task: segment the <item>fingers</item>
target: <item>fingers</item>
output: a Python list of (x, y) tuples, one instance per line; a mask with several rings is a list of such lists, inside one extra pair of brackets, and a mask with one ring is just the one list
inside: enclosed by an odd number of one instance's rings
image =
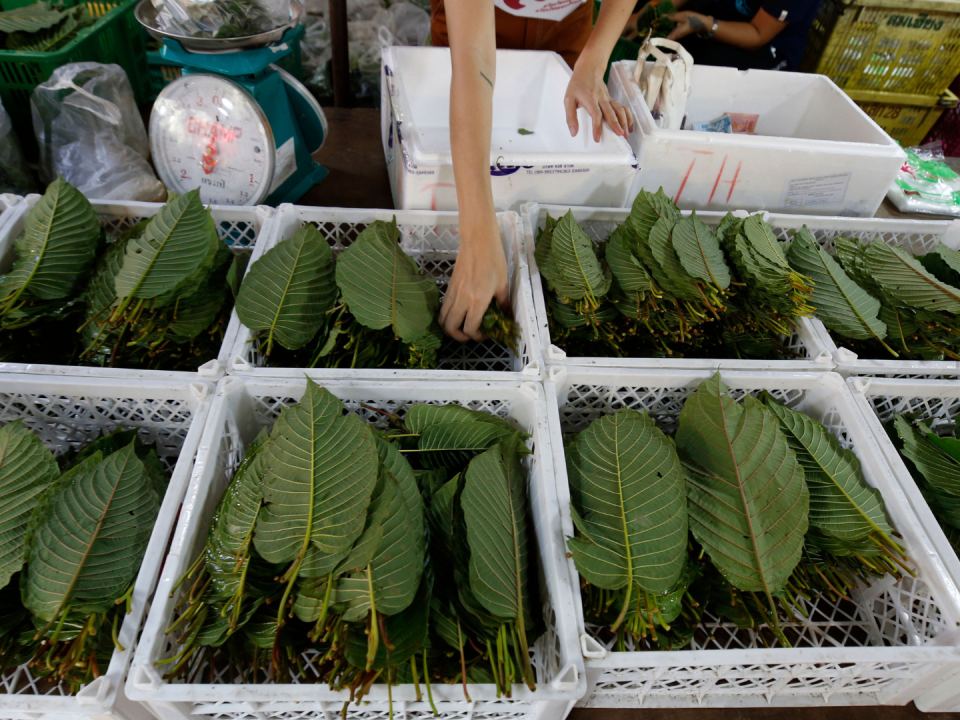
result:
[(564, 99), (564, 104), (566, 115), (566, 119), (571, 136), (577, 136), (579, 129), (579, 125), (576, 111), (577, 107), (576, 99), (572, 95), (567, 94)]
[(604, 114), (598, 103), (593, 98), (589, 98), (589, 102), (581, 104), (587, 111), (591, 118), (593, 127), (593, 136), (595, 143), (600, 141)]
[(495, 296), (497, 302), (501, 310), (505, 312), (510, 312), (510, 307), (509, 286), (506, 284), (498, 290)]
[(685, 12), (677, 12), (666, 15), (668, 19), (676, 23), (684, 22), (686, 18)]
[(449, 335), (460, 342), (465, 342), (470, 338), (460, 330), (466, 315), (466, 309), (462, 307), (459, 302), (457, 290), (451, 282), (446, 295), (438, 319), (438, 321), (444, 331)]
[(625, 136), (626, 134), (624, 127), (621, 123), (615, 107), (613, 101), (604, 101), (600, 103), (604, 118), (612, 130), (619, 136)]
[(463, 333), (471, 339), (479, 342), (486, 338), (480, 330), (481, 323), (486, 310), (486, 306), (477, 304), (470, 308), (463, 323)]
[(631, 113), (625, 106), (613, 100), (612, 105), (622, 128), (623, 128), (628, 132), (633, 132), (633, 122)]

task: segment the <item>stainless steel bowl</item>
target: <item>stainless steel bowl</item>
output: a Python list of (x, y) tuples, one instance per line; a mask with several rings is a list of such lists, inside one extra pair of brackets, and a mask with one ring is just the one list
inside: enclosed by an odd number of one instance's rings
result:
[(157, 11), (150, 0), (141, 0), (135, 10), (135, 17), (153, 38), (158, 40), (171, 39), (179, 41), (185, 50), (198, 53), (223, 53), (260, 48), (280, 42), (285, 32), (299, 24), (303, 9), (299, 0), (290, 0), (290, 20), (285, 24), (268, 32), (245, 37), (227, 38), (214, 38), (183, 36), (163, 31), (157, 25)]

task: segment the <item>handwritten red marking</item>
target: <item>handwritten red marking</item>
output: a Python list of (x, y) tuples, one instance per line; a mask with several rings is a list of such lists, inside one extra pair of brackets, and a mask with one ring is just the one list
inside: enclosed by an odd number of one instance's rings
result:
[(723, 160), (715, 182), (711, 193), (708, 200), (708, 205), (712, 202), (713, 198), (718, 186), (723, 173), (727, 156), (725, 156)]
[(423, 186), (422, 190), (431, 190), (431, 210), (437, 210), (437, 188), (454, 188), (456, 184), (444, 183), (434, 183)]
[(689, 167), (680, 186), (677, 194), (674, 199), (674, 203), (678, 203), (690, 175), (695, 164), (697, 158), (694, 158)]
[(738, 162), (738, 165), (733, 178), (730, 184), (728, 195), (727, 194), (726, 202), (729, 203), (731, 197), (737, 182), (738, 176), (741, 168), (742, 162)]

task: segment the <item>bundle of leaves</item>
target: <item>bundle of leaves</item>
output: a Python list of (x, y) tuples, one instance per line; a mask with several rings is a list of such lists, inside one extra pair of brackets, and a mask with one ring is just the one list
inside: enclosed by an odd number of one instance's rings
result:
[(0, 11), (0, 33), (3, 33), (3, 45), (4, 49), (31, 52), (49, 52), (61, 49), (74, 39), (81, 30), (94, 24), (95, 20), (91, 15), (85, 2), (70, 8), (60, 4), (41, 0), (32, 4), (10, 10)]
[(639, 38), (653, 37), (664, 38), (676, 27), (676, 23), (669, 19), (668, 15), (678, 12), (671, 0), (662, 0), (656, 4), (649, 3), (644, 6), (637, 19), (637, 33)]
[(0, 540), (0, 661), (3, 671), (27, 662), (34, 677), (67, 684), (73, 691), (101, 675), (118, 643), (118, 629), (130, 607), (133, 587), (167, 484), (167, 476), (154, 450), (140, 443), (135, 431), (120, 431), (98, 439), (79, 452), (56, 459), (34, 434), (17, 421), (0, 427), (0, 493), (3, 499)]
[[(296, 676), (312, 683), (320, 679), (334, 689), (349, 688), (358, 704), (373, 682), (415, 683), (419, 697), (421, 672), (431, 704), (430, 682), (468, 682), (492, 682), (509, 697), (514, 681), (535, 685), (528, 648), (543, 630), (537, 612), (535, 545), (529, 521), (521, 456), (526, 453), (525, 436), (498, 417), (456, 406), (412, 406), (403, 420), (389, 415), (393, 429), (381, 433), (346, 411), (339, 399), (309, 380), (301, 403), (283, 410), (269, 435), (265, 429), (252, 443), (216, 509), (203, 551), (184, 579), (176, 619), (167, 632), (177, 635), (180, 651), (168, 661), (171, 677), (215, 675), (217, 670), (257, 681), (263, 669), (274, 679)], [(311, 670), (303, 666), (303, 654), (311, 656)]]
[[(400, 248), (400, 232), (395, 219), (389, 223), (374, 221), (336, 259), (326, 239), (314, 225), (307, 225), (269, 251), (249, 269), (237, 296), (236, 311), (242, 323), (259, 334), (260, 346), (271, 364), (289, 367), (435, 368), (444, 335), (435, 319), (439, 306), (439, 290), (433, 279), (422, 274), (414, 261)], [(493, 301), (483, 318), (482, 331), (500, 344), (515, 350), (518, 330)]]
[(761, 641), (791, 645), (784, 625), (821, 596), (829, 602), (847, 599), (853, 586), (907, 567), (903, 549), (895, 542), (879, 491), (868, 487), (854, 453), (842, 447), (822, 424), (766, 395), (761, 401), (749, 395), (738, 405), (718, 375), (703, 382), (684, 405), (673, 440), (664, 434), (649, 415), (628, 409), (598, 419), (568, 443), (565, 454), (571, 494), (571, 510), (577, 534), (567, 542), (582, 579), (583, 605), (587, 623), (603, 627), (620, 651), (629, 647), (681, 648), (691, 640), (706, 609), (742, 628), (758, 628)]
[(953, 436), (945, 432), (942, 436), (934, 433), (928, 423), (902, 415), (896, 417), (886, 429), (947, 538), (960, 556), (960, 440), (956, 437), (960, 428), (960, 419), (953, 429)]
[(787, 353), (778, 337), (792, 333), (796, 318), (813, 313), (807, 301), (811, 292), (809, 279), (798, 275), (787, 263), (782, 246), (759, 215), (742, 220), (727, 215), (715, 233), (694, 214), (685, 218), (660, 188), (657, 193), (639, 192), (628, 218), (602, 243), (594, 245), (569, 211), (559, 222), (549, 218), (537, 239), (535, 257), (550, 292), (547, 297), (551, 340), (569, 354), (626, 357), (659, 356), (690, 357), (777, 357)]
[(227, 246), (218, 239), (215, 224), (196, 191), (172, 198), (156, 215), (138, 224), (110, 243), (89, 200), (59, 177), (26, 216), (23, 236), (16, 242), (17, 257), (10, 272), (0, 278), (0, 353), (9, 361), (132, 367), (150, 369), (191, 370), (217, 355), (229, 315), (228, 285), (243, 273)]
[(790, 250), (790, 262), (797, 270), (809, 274), (816, 284), (813, 300), (817, 316), (831, 332), (862, 357), (889, 357), (927, 360), (960, 359), (960, 253), (940, 243), (934, 252), (914, 257), (901, 248), (890, 246), (879, 238), (861, 246), (856, 240), (836, 237), (836, 256), (832, 256), (816, 243), (805, 227), (796, 236)]

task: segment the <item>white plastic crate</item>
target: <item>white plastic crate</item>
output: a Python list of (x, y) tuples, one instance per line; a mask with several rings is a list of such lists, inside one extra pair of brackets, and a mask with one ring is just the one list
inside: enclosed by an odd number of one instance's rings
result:
[(0, 376), (0, 425), (19, 419), (57, 455), (86, 446), (103, 432), (137, 428), (141, 439), (155, 448), (171, 477), (133, 589), (131, 610), (122, 623), (118, 637), (123, 651), (115, 650), (102, 676), (72, 695), (68, 687), (35, 678), (26, 664), (0, 675), (0, 717), (21, 720), (153, 720), (143, 706), (128, 699), (122, 689), (138, 633), (159, 575), (162, 560), (190, 479), (205, 420), (212, 404), (214, 385), (205, 381), (187, 382), (154, 378), (104, 380), (100, 378), (4, 374)]
[[(637, 157), (638, 171), (626, 208), (643, 186), (660, 185), (682, 208), (767, 210), (775, 212), (871, 217), (881, 204), (906, 156), (898, 145), (830, 79), (822, 75), (699, 65), (693, 66), (685, 130), (665, 130), (658, 127), (633, 77), (636, 60), (624, 60), (611, 65), (608, 84), (612, 98), (632, 108), (637, 127), (628, 139)], [(753, 115), (756, 134), (709, 133), (691, 130), (694, 122), (708, 122), (726, 113)]]
[[(194, 379), (216, 380), (224, 374), (233, 339), (228, 325), (218, 356), (203, 364), (196, 373), (124, 368), (108, 368), (30, 363), (0, 363), (0, 372), (79, 376), (102, 378), (177, 378), (187, 382)], [(213, 205), (209, 207), (221, 239), (229, 245), (234, 253), (252, 252), (255, 259), (262, 252), (258, 238), (266, 238), (268, 227), (275, 214), (274, 209), (265, 206), (239, 207)], [(109, 236), (115, 238), (145, 218), (153, 217), (164, 204), (133, 201), (90, 200)], [(0, 216), (0, 274), (9, 272), (16, 255), (14, 244), (22, 233), (27, 214), (42, 196), (31, 194)], [(233, 300), (228, 291), (226, 302), (232, 304)], [(3, 222), (9, 213), (9, 221)]]
[[(565, 119), (563, 100), (572, 72), (560, 55), (548, 51), (502, 50), (496, 51), (496, 81), (493, 95), (490, 167), (493, 201), (497, 210), (516, 210), (522, 202), (574, 203), (622, 208), (635, 178), (636, 158), (627, 141), (605, 128), (599, 143), (593, 140), (592, 123), (584, 109), (578, 111), (580, 132), (572, 138)], [(456, 211), (457, 201), (449, 130), (451, 67), (450, 50), (438, 47), (385, 47), (381, 72), (381, 134), (395, 208)]]
[[(213, 511), (248, 445), (262, 427), (271, 425), (284, 407), (295, 404), (305, 391), (305, 380), (227, 377), (221, 380), (201, 444), (197, 464), (152, 607), (139, 643), (126, 687), (128, 696), (146, 703), (160, 720), (188, 720), (194, 718), (296, 720), (309, 717), (331, 720), (341, 715), (354, 720), (383, 720), (389, 713), (387, 686), (375, 683), (361, 705), (344, 706), (351, 693), (331, 691), (325, 684), (312, 682), (276, 684), (264, 681), (259, 684), (234, 683), (219, 676), (212, 682), (167, 682), (155, 662), (173, 656), (176, 647), (164, 631), (172, 622), (179, 592), (170, 597), (174, 585), (202, 551)], [(400, 380), (386, 382), (334, 380), (321, 382), (353, 412), (383, 428), (385, 419), (376, 409), (402, 415), (413, 403), (460, 404), (499, 415), (531, 435), (532, 454), (523, 459), (528, 478), (528, 493), (537, 538), (544, 619), (548, 629), (531, 650), (537, 685), (535, 692), (514, 684), (511, 699), (497, 697), (494, 685), (469, 684), (470, 703), (465, 700), (462, 686), (432, 683), (432, 693), (440, 718), (451, 720), (561, 720), (586, 690), (574, 611), (574, 599), (566, 566), (552, 468), (543, 389), (540, 383), (527, 381), (434, 383)], [(434, 717), (425, 694), (418, 703), (413, 684), (393, 687), (393, 717), (399, 720)], [(313, 653), (302, 656), (308, 666)], [(205, 668), (197, 677), (208, 680)]]
[[(920, 379), (852, 377), (847, 379), (847, 384), (864, 418), (866, 424), (876, 438), (884, 456), (919, 519), (930, 535), (939, 558), (958, 587), (960, 587), (960, 561), (926, 502), (900, 455), (889, 438), (883, 426), (900, 414), (909, 413), (929, 423), (933, 430), (946, 426), (952, 426), (960, 412), (960, 382), (953, 380), (924, 380)], [(917, 699), (917, 706), (924, 711), (960, 711), (960, 677)]]
[[(590, 238), (596, 242), (605, 240), (616, 227), (626, 219), (630, 211), (625, 209), (613, 209), (540, 205), (528, 202), (521, 210), (524, 227), (523, 240), (529, 268), (542, 355), (547, 366), (575, 366), (668, 369), (732, 368), (758, 370), (800, 371), (804, 370), (825, 371), (834, 368), (833, 357), (824, 344), (816, 319), (798, 318), (796, 331), (790, 338), (782, 338), (783, 346), (796, 354), (798, 359), (769, 361), (765, 360), (665, 358), (626, 358), (567, 356), (566, 352), (551, 343), (545, 296), (546, 289), (539, 272), (534, 254), (537, 229), (544, 227), (546, 214), (557, 219), (571, 209), (576, 219)], [(696, 215), (707, 224), (715, 227), (726, 213), (704, 211)], [(794, 216), (769, 216), (777, 220)]]
[[(438, 370), (330, 369), (309, 369), (266, 367), (266, 356), (260, 351), (258, 335), (242, 324), (234, 311), (228, 334), (234, 341), (227, 370), (230, 374), (296, 378), (302, 378), (306, 372), (316, 379), (323, 377), (406, 378), (428, 378), (448, 380), (535, 379), (540, 377), (542, 364), (536, 328), (536, 318), (526, 254), (522, 252), (522, 225), (516, 212), (499, 213), (502, 242), (507, 259), (512, 314), (520, 329), (517, 355), (492, 341), (460, 343), (447, 337), (438, 355)], [(409, 211), (322, 208), (280, 205), (272, 231), (262, 252), (291, 237), (299, 229), (309, 223), (317, 227), (337, 253), (350, 244), (374, 220), (389, 221), (396, 217), (401, 233), (401, 246), (417, 263), (422, 272), (435, 279), (443, 297), (459, 251), (458, 214), (454, 212)]]
[[(960, 668), (960, 597), (899, 484), (894, 479), (841, 377), (835, 373), (720, 371), (735, 397), (768, 391), (778, 399), (824, 423), (845, 447), (852, 448), (860, 460), (868, 483), (880, 489), (890, 518), (901, 535), (918, 576), (897, 582), (889, 576), (855, 592), (854, 603), (833, 604), (822, 600), (808, 610), (809, 618), (785, 624), (785, 632), (794, 637), (793, 648), (761, 646), (754, 631), (741, 631), (705, 610), (703, 626), (688, 649), (676, 651), (615, 652), (594, 638), (585, 623), (579, 594), (575, 598), (589, 690), (580, 707), (705, 707), (871, 705), (906, 704)], [(674, 430), (685, 401), (714, 370), (630, 370), (552, 367), (545, 382), (558, 495), (566, 538), (574, 534), (563, 446), (564, 434), (583, 431), (593, 420), (626, 407), (649, 412), (663, 430)], [(579, 588), (579, 576), (571, 558), (568, 570)]]

